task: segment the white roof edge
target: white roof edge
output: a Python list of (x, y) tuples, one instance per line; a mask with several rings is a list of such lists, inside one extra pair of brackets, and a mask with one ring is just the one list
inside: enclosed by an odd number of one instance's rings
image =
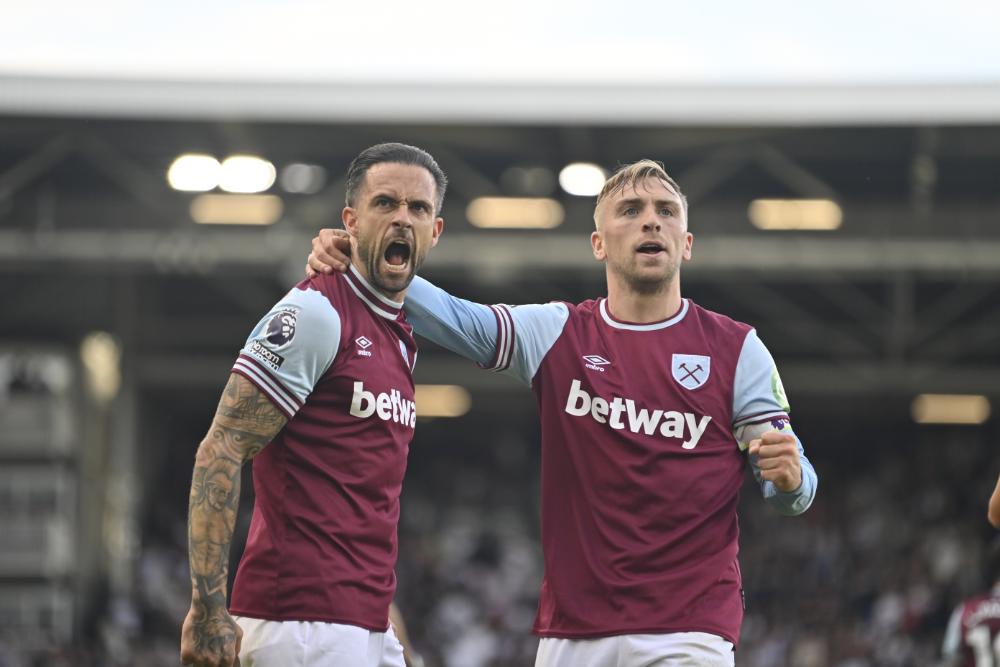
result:
[(1000, 122), (1000, 82), (935, 84), (847, 85), (645, 85), (509, 83), (375, 83), (322, 81), (228, 81), (21, 76), (0, 74), (0, 114), (179, 119), (237, 118), (255, 120), (349, 122), (596, 123), (727, 125), (840, 125), (973, 124)]

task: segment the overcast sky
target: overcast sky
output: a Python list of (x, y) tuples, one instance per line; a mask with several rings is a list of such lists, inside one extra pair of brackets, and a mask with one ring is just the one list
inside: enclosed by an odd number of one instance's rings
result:
[(22, 0), (6, 7), (0, 25), (0, 74), (61, 74), (139, 77), (397, 81), (481, 81), (610, 83), (614, 82), (759, 84), (768, 83), (1000, 82), (1000, 3), (996, 0), (952, 0), (946, 3), (917, 0), (780, 0), (759, 2), (567, 0), (352, 0), (333, 3), (313, 0), (173, 0), (169, 2)]

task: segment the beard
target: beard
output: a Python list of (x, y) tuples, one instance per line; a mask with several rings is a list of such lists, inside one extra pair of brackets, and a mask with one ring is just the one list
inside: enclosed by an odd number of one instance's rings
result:
[(613, 261), (609, 260), (608, 265), (612, 273), (619, 275), (630, 290), (638, 295), (650, 296), (665, 292), (677, 275), (679, 266), (671, 260), (660, 273), (639, 270), (635, 263)]
[(374, 237), (358, 237), (358, 263), (365, 267), (368, 278), (373, 287), (385, 294), (394, 294), (407, 289), (415, 276), (417, 269), (422, 262), (416, 247), (416, 240), (410, 237), (411, 251), (408, 270), (404, 273), (390, 274), (380, 271), (381, 262), (383, 258), (384, 248), (379, 253), (378, 240)]

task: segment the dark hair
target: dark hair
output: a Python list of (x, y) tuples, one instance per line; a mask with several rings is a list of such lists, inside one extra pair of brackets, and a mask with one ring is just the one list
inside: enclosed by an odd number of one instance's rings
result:
[(362, 185), (368, 169), (379, 163), (394, 163), (412, 165), (425, 168), (434, 178), (436, 186), (436, 214), (441, 212), (447, 186), (447, 177), (435, 160), (428, 152), (416, 147), (400, 143), (391, 142), (378, 144), (365, 149), (353, 160), (348, 168), (345, 199), (348, 206), (354, 206), (358, 192)]

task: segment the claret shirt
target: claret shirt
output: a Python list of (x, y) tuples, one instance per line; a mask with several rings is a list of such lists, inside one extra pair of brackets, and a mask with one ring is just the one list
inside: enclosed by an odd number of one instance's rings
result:
[(253, 460), (253, 478), (256, 497), (246, 548), (236, 575), (230, 607), (231, 614), (271, 620), (317, 621), (350, 624), (380, 632), (387, 630), (389, 605), (394, 594), (400, 493), (416, 419), (412, 370), (418, 350), (400, 304), (379, 295), (352, 266), (349, 273), (318, 276), (295, 286), (254, 328), (232, 369), (247, 378), (290, 419), (284, 428)]
[[(538, 402), (541, 426), (541, 524), (545, 571), (534, 629), (541, 637), (586, 638), (623, 634), (703, 631), (737, 642), (743, 614), (742, 584), (738, 561), (737, 507), (751, 440), (772, 429), (791, 433), (787, 401), (772, 358), (752, 328), (684, 300), (678, 313), (661, 322), (641, 324), (618, 321), (609, 311), (606, 300), (515, 306), (484, 306), (456, 298), (418, 278), (408, 291), (406, 310), (417, 334), (530, 386)], [(769, 482), (760, 482), (764, 498), (782, 514), (799, 514), (811, 504), (817, 484), (815, 470), (803, 455), (801, 488), (782, 494)], [(760, 480), (755, 460), (749, 462)]]
[(1000, 663), (1000, 585), (996, 585), (990, 592), (967, 599), (957, 606), (950, 619), (944, 639), (943, 652), (948, 664), (957, 667), (992, 667)]

